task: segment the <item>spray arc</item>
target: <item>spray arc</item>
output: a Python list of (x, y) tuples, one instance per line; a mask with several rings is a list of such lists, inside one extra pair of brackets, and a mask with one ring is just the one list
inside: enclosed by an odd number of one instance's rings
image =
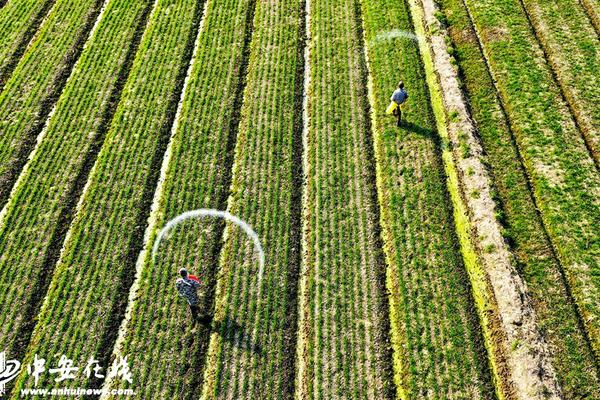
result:
[(159, 247), (162, 241), (171, 230), (183, 222), (194, 219), (209, 218), (221, 218), (238, 226), (252, 239), (258, 256), (259, 265), (258, 280), (261, 281), (263, 276), (264, 270), (265, 258), (264, 251), (257, 233), (253, 229), (250, 225), (238, 217), (233, 215), (228, 212), (214, 209), (199, 209), (190, 211), (179, 215), (171, 220), (162, 228), (154, 242), (152, 253), (152, 259), (155, 264)]

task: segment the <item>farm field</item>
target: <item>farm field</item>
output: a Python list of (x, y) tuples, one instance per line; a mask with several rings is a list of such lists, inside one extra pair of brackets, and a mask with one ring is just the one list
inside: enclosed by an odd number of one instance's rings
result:
[[(600, 42), (599, 7), (594, 0), (327, 0), (0, 0), (0, 398), (271, 399), (464, 399), (515, 400), (600, 399)], [(400, 125), (386, 109), (400, 80), (408, 93)], [(179, 280), (181, 267), (200, 280)]]

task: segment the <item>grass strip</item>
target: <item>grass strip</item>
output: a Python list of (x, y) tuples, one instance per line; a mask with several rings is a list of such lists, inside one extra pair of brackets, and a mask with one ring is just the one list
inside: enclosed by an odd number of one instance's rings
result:
[(600, 100), (600, 40), (584, 9), (577, 0), (561, 0), (550, 2), (535, 0), (521, 0), (520, 2), (526, 11), (528, 18), (541, 45), (558, 83), (597, 166), (600, 166), (600, 108), (598, 104)]
[(288, 2), (267, 1), (257, 3), (247, 78), (234, 163), (228, 211), (248, 222), (260, 236), (265, 251), (266, 261), (263, 280), (258, 282), (256, 276), (258, 268), (251, 241), (238, 230), (227, 228), (220, 263), (223, 278), (217, 283), (215, 320), (220, 326), (211, 334), (202, 398), (292, 398), (294, 394), (294, 362), (296, 335), (296, 298), (300, 253), (300, 210), (302, 131), (301, 107), (302, 93), (303, 5), (300, 1)]
[[(145, 248), (138, 260), (136, 283), (131, 296), (130, 319), (123, 328), (123, 337), (115, 349), (116, 354), (128, 355), (132, 364), (141, 366), (135, 378), (138, 398), (158, 397), (196, 399), (201, 391), (205, 355), (211, 330), (200, 325), (192, 326), (185, 301), (178, 296), (174, 285), (178, 269), (184, 266), (201, 278), (204, 312), (212, 312), (218, 260), (224, 226), (211, 220), (191, 222), (174, 231), (161, 247), (157, 263), (153, 263), (147, 251), (152, 245), (158, 231), (167, 221), (184, 212), (199, 208), (225, 209), (229, 192), (231, 167), (240, 113), (240, 101), (244, 86), (247, 61), (247, 51), (252, 33), (254, 1), (234, 0), (222, 1), (208, 0), (193, 63), (168, 152), (168, 158), (163, 166), (164, 179), (155, 195), (154, 211), (145, 239)], [(107, 383), (109, 388), (127, 387), (126, 383), (115, 381)], [(214, 321), (215, 328), (223, 321)]]
[(468, 97), (471, 114), (475, 121), (486, 153), (487, 162), (493, 174), (498, 194), (497, 200), (500, 204), (499, 216), (505, 227), (504, 235), (510, 243), (516, 257), (520, 273), (526, 282), (538, 319), (538, 323), (551, 349), (552, 362), (565, 398), (570, 399), (600, 397), (600, 385), (592, 351), (581, 324), (560, 267), (539, 215), (533, 196), (503, 109), (496, 92), (474, 30), (461, 0), (440, 0), (443, 15), (439, 16), (447, 26), (452, 45), (451, 52), (457, 60), (465, 93)]
[(3, 308), (0, 317), (2, 324), (0, 344), (4, 348), (20, 352), (25, 350), (33, 327), (37, 321), (35, 317), (44, 297), (77, 201), (102, 142), (133, 59), (146, 19), (151, 2), (133, 2), (129, 0), (114, 0), (107, 7), (107, 18), (103, 18), (76, 66), (74, 72), (57, 104), (56, 109), (45, 130), (43, 136), (5, 208), (0, 227), (0, 300), (13, 306)]
[(42, 21), (55, 2), (52, 0), (27, 0), (23, 1), (11, 1), (0, 10), (0, 91), (24, 52), (31, 39), (39, 28)]
[(312, 0), (310, 7), (310, 85), (307, 89), (308, 99), (308, 128), (305, 140), (306, 177), (303, 210), (304, 221), (302, 289), (299, 358), (297, 398), (339, 398), (382, 399), (395, 397), (391, 365), (388, 312), (385, 283), (385, 268), (379, 233), (373, 157), (366, 86), (360, 10), (354, 0), (328, 1)]
[[(379, 197), (385, 254), (389, 266), (387, 275), (391, 309), (392, 342), (395, 356), (394, 368), (399, 397), (403, 399), (433, 396), (453, 398), (494, 398), (494, 393), (479, 325), (453, 225), (450, 200), (446, 190), (440, 146), (429, 98), (426, 79), (417, 42), (412, 39), (413, 28), (407, 4), (403, 1), (394, 1), (383, 4), (372, 1), (362, 1), (366, 39), (371, 77), (370, 88)], [(405, 120), (403, 128), (394, 128), (395, 123), (385, 113), (390, 94), (400, 79), (404, 81), (411, 96), (404, 110)]]
[(58, 0), (52, 9), (36, 38), (29, 47), (0, 94), (0, 206), (4, 206), (9, 196), (11, 189), (35, 145), (37, 136), (42, 130), (45, 122), (53, 106), (58, 99), (93, 27), (104, 0)]
[(600, 245), (600, 231), (595, 227), (600, 226), (600, 176), (566, 105), (562, 100), (559, 88), (555, 83), (550, 68), (545, 61), (543, 52), (533, 34), (523, 9), (516, 7), (509, 0), (498, 2), (485, 0), (476, 2), (467, 1), (466, 5), (508, 118), (545, 227), (568, 280), (571, 292), (577, 304), (597, 357), (600, 351)]

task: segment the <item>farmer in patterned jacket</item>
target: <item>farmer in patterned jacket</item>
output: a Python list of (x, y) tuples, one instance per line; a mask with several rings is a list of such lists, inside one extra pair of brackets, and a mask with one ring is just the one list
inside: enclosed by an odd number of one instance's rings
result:
[(176, 282), (176, 287), (180, 296), (184, 298), (188, 303), (190, 307), (192, 318), (196, 321), (204, 323), (208, 321), (208, 316), (199, 316), (199, 302), (200, 302), (197, 291), (200, 286), (199, 279), (195, 276), (189, 275), (187, 269), (183, 268), (178, 272), (181, 276)]

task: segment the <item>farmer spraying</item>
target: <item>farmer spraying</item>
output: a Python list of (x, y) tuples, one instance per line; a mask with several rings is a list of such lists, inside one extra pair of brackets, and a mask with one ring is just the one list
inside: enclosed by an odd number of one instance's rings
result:
[(404, 87), (403, 81), (400, 81), (397, 88), (393, 93), (390, 99), (392, 101), (386, 110), (387, 114), (393, 115), (397, 117), (397, 126), (400, 127), (402, 123), (402, 108), (408, 98), (408, 94)]
[(193, 275), (189, 275), (187, 269), (183, 268), (179, 270), (180, 278), (176, 282), (176, 287), (180, 296), (184, 298), (189, 304), (192, 317), (195, 321), (206, 322), (208, 318), (205, 316), (199, 316), (199, 305), (200, 301), (197, 292), (200, 286), (199, 279)]

